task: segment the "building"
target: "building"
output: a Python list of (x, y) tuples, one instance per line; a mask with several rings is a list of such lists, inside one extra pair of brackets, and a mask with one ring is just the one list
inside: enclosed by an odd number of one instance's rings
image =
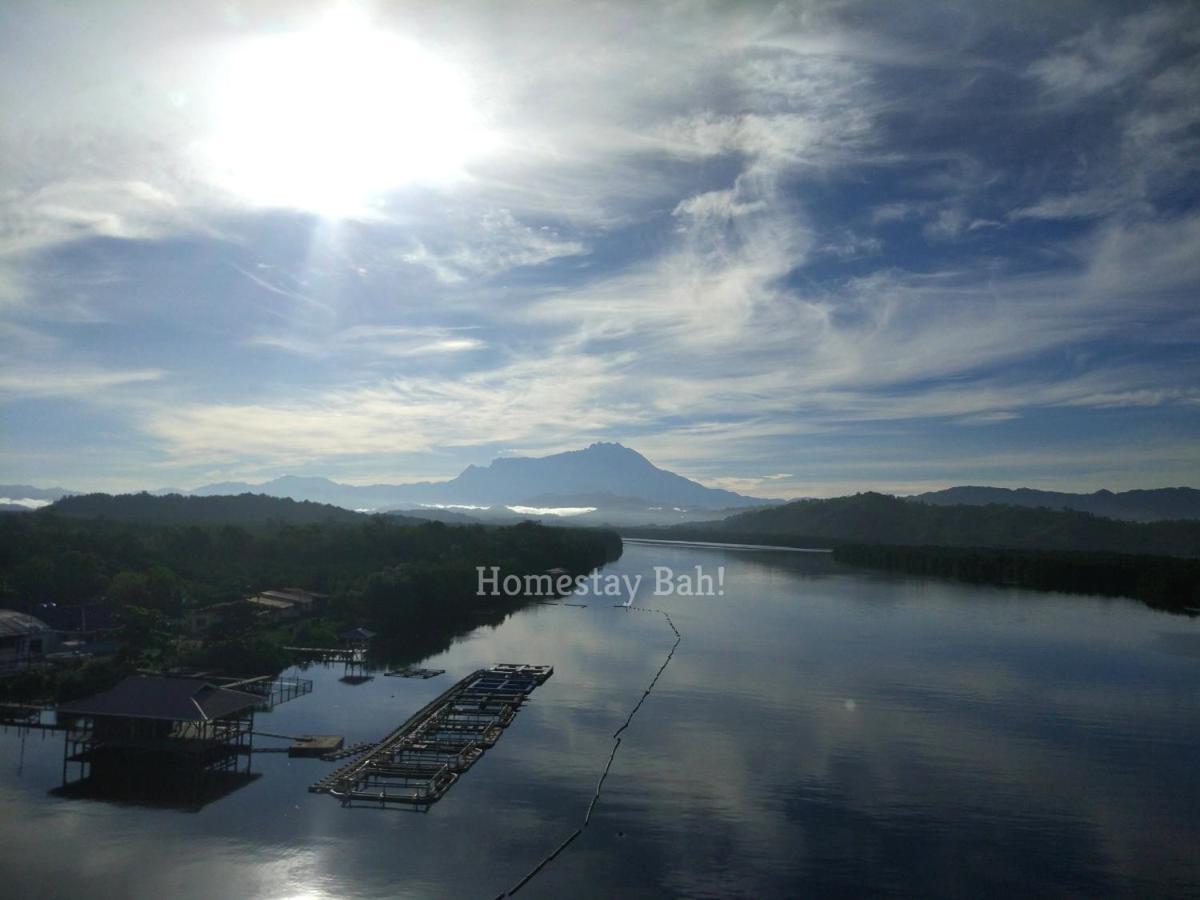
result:
[(252, 597), (247, 598), (247, 602), (254, 606), (260, 615), (271, 620), (283, 620), (297, 618), (317, 612), (324, 608), (329, 595), (309, 591), (299, 588), (292, 587), (280, 589), (264, 591)]
[(77, 764), (80, 779), (114, 771), (139, 777), (166, 772), (193, 776), (209, 772), (238, 770), (240, 755), (246, 755), (248, 767), (254, 711), (262, 697), (216, 686), (201, 679), (152, 675), (131, 675), (110, 690), (58, 706), (59, 721), (68, 723), (64, 752), (64, 784), (67, 780), (68, 764)]
[(375, 632), (361, 627), (354, 627), (343, 630), (338, 634), (338, 638), (345, 644), (350, 647), (365, 647), (371, 639), (375, 637)]
[(305, 614), (315, 612), (324, 608), (328, 599), (328, 594), (312, 592), (297, 587), (290, 587), (276, 590), (263, 591), (258, 596), (264, 598), (287, 602), (294, 605)]
[(196, 635), (202, 634), (214, 625), (224, 621), (243, 607), (242, 602), (230, 601), (187, 611), (185, 616), (188, 628), (191, 634)]
[(54, 630), (42, 620), (30, 615), (12, 610), (0, 610), (0, 675), (16, 673), (42, 661), (57, 645), (57, 636)]
[(261, 595), (248, 598), (246, 602), (253, 606), (259, 616), (270, 621), (282, 621), (296, 618), (303, 614), (304, 610), (297, 604), (289, 601)]

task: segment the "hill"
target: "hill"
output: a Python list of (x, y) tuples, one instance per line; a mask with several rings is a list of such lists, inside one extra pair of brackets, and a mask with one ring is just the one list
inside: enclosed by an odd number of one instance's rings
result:
[(946, 577), (962, 581), (1048, 591), (1137, 598), (1153, 608), (1194, 616), (1200, 613), (1200, 560), (1165, 556), (1042, 550), (846, 544), (833, 549), (834, 558), (843, 563), (920, 575)]
[(146, 493), (120, 495), (92, 494), (64, 497), (42, 511), (68, 517), (89, 518), (104, 518), (116, 521), (165, 524), (225, 524), (247, 526), (259, 526), (273, 523), (297, 525), (318, 523), (364, 521), (367, 516), (334, 506), (247, 493), (234, 496), (197, 497), (176, 495), (156, 496)]
[(695, 539), (827, 546), (842, 543), (867, 543), (961, 547), (994, 547), (1160, 554), (1191, 557), (1200, 556), (1200, 521), (1171, 521), (1139, 523), (1102, 518), (1083, 512), (1009, 506), (938, 506), (872, 492), (834, 499), (797, 501), (774, 507), (745, 512), (703, 525), (626, 530), (626, 534), (673, 539)]
[(1180, 519), (1200, 519), (1200, 490), (1184, 487), (1124, 491), (1115, 493), (1107, 490), (1084, 494), (1037, 490), (1028, 488), (1012, 489), (976, 486), (961, 486), (914, 496), (910, 499), (933, 505), (983, 505), (996, 504), (1025, 507), (1075, 510), (1109, 518), (1136, 521), (1150, 521)]

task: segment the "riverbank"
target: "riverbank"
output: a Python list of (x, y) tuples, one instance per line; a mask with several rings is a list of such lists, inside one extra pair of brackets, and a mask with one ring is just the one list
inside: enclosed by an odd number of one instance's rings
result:
[(1035, 590), (1106, 596), (1122, 596), (1140, 600), (1152, 608), (1193, 616), (1200, 614), (1200, 560), (1150, 555), (927, 546), (848, 544), (833, 548), (833, 558), (846, 564), (909, 574), (939, 576), (970, 583), (1018, 587)]
[[(273, 675), (292, 662), (285, 645), (339, 646), (343, 630), (362, 627), (376, 633), (375, 645), (387, 661), (402, 664), (445, 649), (457, 638), (483, 625), (497, 625), (514, 611), (539, 598), (480, 595), (477, 584), (479, 566), (497, 566), (519, 576), (560, 568), (581, 575), (620, 557), (623, 543), (614, 531), (586, 528), (555, 528), (527, 522), (511, 526), (415, 524), (379, 516), (348, 523), (274, 524), (248, 529), (232, 525), (169, 525), (68, 518), (38, 513), (0, 520), (0, 583), (6, 592), (0, 606), (36, 614), (38, 603), (95, 604), (107, 607), (120, 627), (118, 653), (105, 659), (32, 660), (30, 670), (15, 680), (0, 681), (0, 699), (66, 700), (106, 688), (133, 669), (164, 670), (179, 666), (246, 676)], [(283, 620), (246, 601), (246, 597), (293, 584), (322, 599), (318, 609)]]

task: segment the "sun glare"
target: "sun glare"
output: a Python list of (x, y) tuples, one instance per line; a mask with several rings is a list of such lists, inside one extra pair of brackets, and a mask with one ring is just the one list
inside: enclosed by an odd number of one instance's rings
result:
[(249, 40), (234, 54), (221, 85), (216, 103), (217, 129), (208, 151), (219, 180), (234, 193), (257, 205), (305, 209), (332, 217), (368, 214), (377, 199), (392, 188), (415, 183), (443, 182), (461, 177), (467, 159), (485, 147), (488, 136), (469, 96), (468, 85), (462, 74), (411, 41), (371, 26), (364, 16), (343, 8), (306, 30)]

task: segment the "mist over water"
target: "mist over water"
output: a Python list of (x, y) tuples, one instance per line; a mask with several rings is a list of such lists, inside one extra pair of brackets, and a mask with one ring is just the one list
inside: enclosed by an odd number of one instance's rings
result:
[[(1200, 782), (1193, 767), (1200, 745), (1200, 623), (1123, 601), (998, 589), (848, 570), (823, 555), (631, 543), (606, 573), (653, 578), (653, 567), (725, 569), (723, 596), (650, 596), (644, 587), (630, 610), (613, 607), (626, 598), (586, 597), (586, 606), (534, 605), (424, 661), (448, 673), (428, 681), (383, 677), (356, 686), (341, 683), (341, 666), (308, 668), (315, 692), (255, 719), (258, 731), (344, 734), (348, 743), (380, 737), (463, 674), (494, 661), (551, 664), (555, 669), (495, 745), (427, 814), (348, 808), (306, 790), (331, 764), (273, 753), (254, 755), (256, 779), (194, 812), (51, 796), (61, 775), (62, 735), (0, 733), (0, 861), (12, 896), (492, 897), (511, 887), (581, 823), (619, 728), (661, 666), (676, 637), (660, 615), (634, 611), (649, 605), (667, 611), (683, 637), (674, 656), (625, 732), (587, 830), (517, 895), (532, 897), (786, 896), (822, 894), (1186, 894), (1200, 884)], [(284, 744), (256, 738), (256, 748)]]

